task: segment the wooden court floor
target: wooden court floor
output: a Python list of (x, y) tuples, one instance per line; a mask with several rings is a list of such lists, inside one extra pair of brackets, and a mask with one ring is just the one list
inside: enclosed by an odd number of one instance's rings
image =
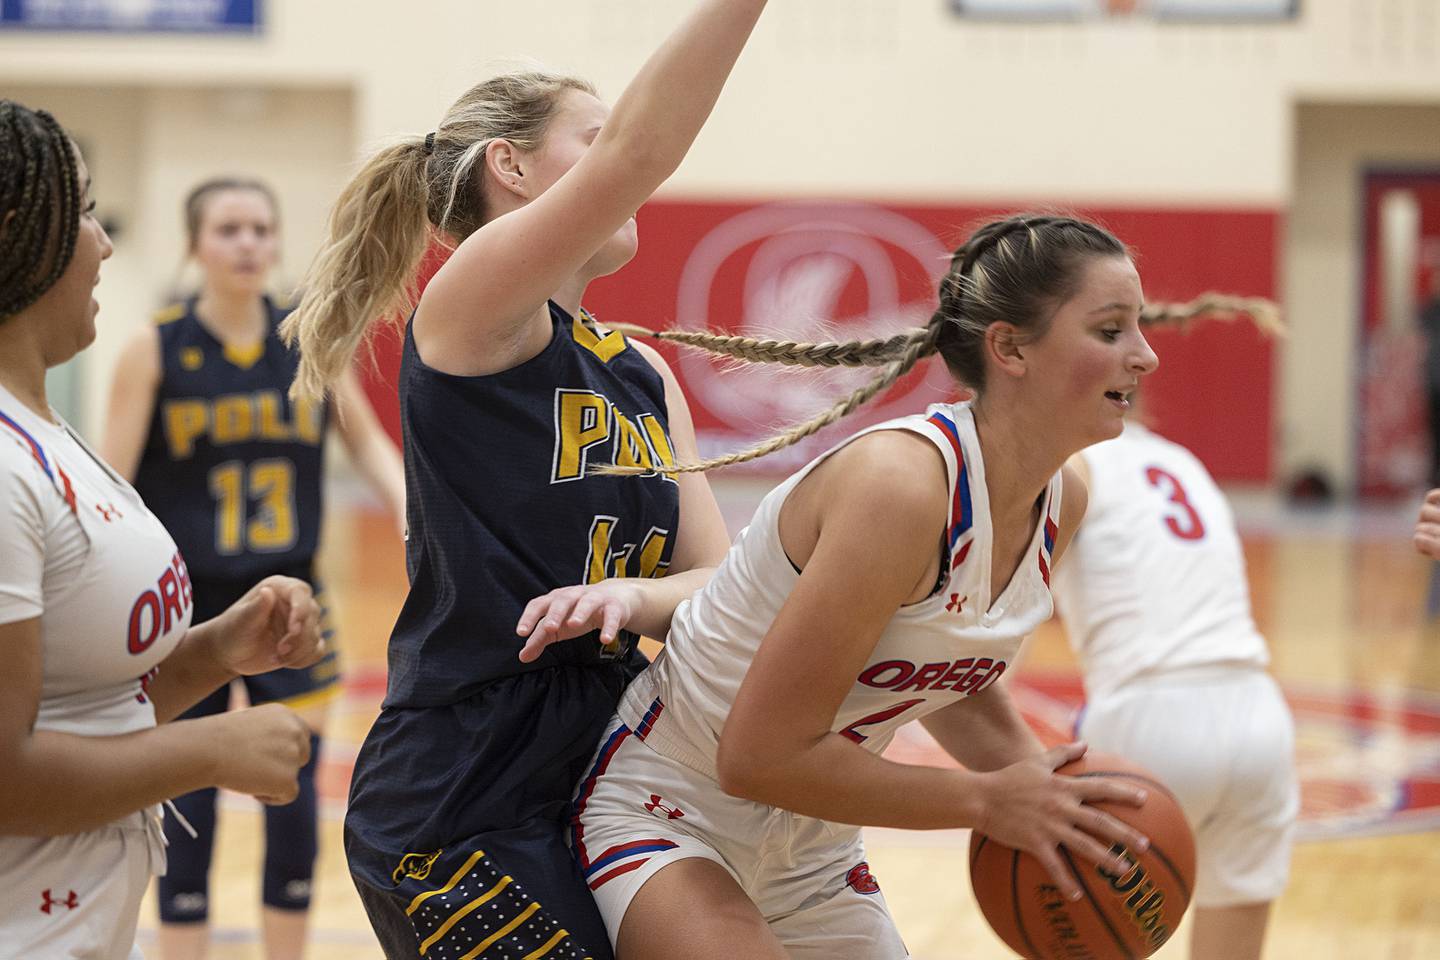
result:
[[(1425, 616), (1434, 566), (1412, 554), (1405, 533), (1409, 505), (1372, 511), (1290, 514), (1261, 498), (1241, 513), (1258, 622), (1272, 644), (1273, 670), (1296, 711), (1304, 813), (1289, 886), (1273, 915), (1266, 956), (1272, 960), (1421, 960), (1440, 957), (1440, 632)], [(403, 550), (388, 519), (362, 506), (332, 506), (322, 566), (337, 611), (347, 680), (333, 711), (320, 777), (324, 818), (310, 951), (310, 960), (377, 960), (381, 957), (345, 869), (339, 829), (350, 766), (383, 694), (385, 637), (404, 594)], [(916, 960), (999, 960), (1010, 955), (982, 921), (968, 891), (965, 832), (869, 831), (869, 862)], [(225, 795), (212, 886), (213, 960), (262, 960), (258, 932), (261, 823), (258, 807), (247, 798)], [(1058, 730), (1067, 724), (1077, 701), (1073, 662), (1059, 628), (1051, 623), (1032, 640), (1015, 689), (1031, 719)], [(747, 518), (763, 485), (721, 482), (717, 490), (733, 530)], [(906, 733), (892, 749), (910, 759), (930, 760), (936, 751), (923, 735)], [(154, 904), (148, 898), (141, 917), (140, 945), (154, 959)], [(1184, 926), (1158, 957), (1179, 960), (1186, 956)]]

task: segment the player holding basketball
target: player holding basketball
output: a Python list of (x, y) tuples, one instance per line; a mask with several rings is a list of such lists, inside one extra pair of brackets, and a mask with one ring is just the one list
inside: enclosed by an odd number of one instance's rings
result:
[[(1044, 751), (998, 682), (1027, 634), (1052, 613), (1048, 578), (1085, 510), (1085, 489), (1063, 465), (1079, 448), (1120, 433), (1129, 392), (1157, 363), (1138, 326), (1143, 304), (1139, 279), (1123, 244), (1093, 224), (1065, 217), (1018, 216), (986, 225), (956, 251), (930, 324), (911, 335), (845, 347), (852, 362), (887, 366), (877, 379), (815, 420), (728, 463), (792, 442), (850, 411), (898, 379), (921, 358), (936, 352), (976, 398), (870, 428), (823, 455), (767, 496), (709, 584), (675, 612), (664, 653), (628, 690), (577, 795), (572, 843), (622, 959), (903, 957), (908, 955), (866, 864), (859, 824), (925, 829), (971, 826), (1039, 858), (1066, 896), (1081, 896), (1059, 845), (1081, 860), (1113, 867), (1112, 841), (1144, 849), (1144, 838), (1088, 801), (1142, 802), (1142, 791), (1121, 784), (1055, 776), (1054, 769), (1085, 752), (1079, 743)], [(643, 613), (648, 587), (632, 580), (555, 591), (530, 603), (518, 627), (530, 656), (553, 640), (602, 624), (602, 641)], [(897, 764), (879, 756), (899, 726), (916, 718), (967, 770)], [(791, 344), (775, 352), (789, 363), (835, 347)]]
[(0, 686), (0, 952), (17, 957), (133, 958), (138, 908), (151, 874), (166, 870), (159, 802), (207, 786), (224, 786), (279, 804), (293, 801), (311, 746), (305, 725), (290, 709), (274, 704), (220, 716), (166, 723), (232, 678), (284, 667), (305, 668), (324, 653), (309, 585), (289, 577), (269, 576), (212, 619), (192, 627), (191, 578), (172, 538), (134, 489), (87, 447), (47, 404), (45, 370), (70, 359), (94, 341), (97, 305), (91, 296), (112, 244), (91, 210), (89, 174), (71, 138), (48, 114), (0, 99), (0, 505), (0, 645), (6, 659)]
[[(764, 0), (704, 0), (637, 75), (610, 112), (583, 81), (532, 73), (503, 76), (476, 86), (454, 105), (431, 135), (407, 139), (374, 157), (340, 198), (302, 303), (288, 323), (305, 357), (297, 387), (318, 394), (344, 369), (370, 321), (405, 309), (405, 291), (432, 230), (457, 246), (425, 289), (405, 335), (400, 386), (408, 486), (410, 592), (390, 639), (388, 695), (357, 760), (346, 825), (346, 854), (371, 921), (389, 957), (608, 957), (607, 934), (563, 838), (573, 789), (625, 685), (645, 665), (629, 633), (600, 648), (591, 637), (555, 646), (533, 663), (518, 662), (514, 624), (529, 598), (564, 584), (629, 574), (658, 580), (653, 606), (631, 626), (663, 635), (675, 605), (707, 579), (727, 547), (723, 519), (703, 477), (668, 478), (654, 469), (697, 454), (690, 417), (673, 376), (656, 353), (598, 325), (580, 306), (589, 281), (620, 269), (636, 252), (635, 212), (683, 159), (764, 7)], [(639, 476), (592, 476), (586, 465), (614, 460), (643, 469)]]
[[(314, 562), (322, 520), (323, 447), (331, 419), (326, 405), (286, 397), (300, 358), (279, 339), (278, 326), (289, 311), (266, 295), (267, 280), (279, 257), (279, 214), (273, 192), (256, 180), (229, 178), (201, 182), (183, 204), (189, 252), (204, 274), (198, 295), (163, 311), (132, 338), (121, 354), (113, 384), (103, 454), (149, 503), (180, 545), (192, 579), (197, 621), (215, 616), (261, 577), (279, 572), (316, 585)], [(269, 960), (294, 960), (302, 955), (319, 836), (315, 775), (326, 710), (340, 687), (337, 654), (326, 623), (330, 652), (305, 670), (282, 669), (243, 679), (250, 703), (282, 702), (298, 711), (312, 729), (311, 759), (300, 775), (300, 795), (294, 803), (266, 809), (262, 892), (264, 943)], [(208, 948), (209, 874), (216, 824), (216, 790), (206, 789), (177, 798), (176, 806), (199, 836), (191, 836), (173, 819), (167, 823), (169, 869), (159, 882), (160, 956), (166, 960), (199, 960)], [(404, 475), (398, 452), (378, 421), (352, 370), (339, 381), (335, 423), (355, 465), (397, 517), (404, 516)], [(228, 709), (230, 690), (222, 687), (186, 712), (186, 719), (217, 714)]]
[(1230, 506), (1204, 467), (1191, 452), (1131, 420), (1120, 437), (1088, 448), (1070, 461), (1090, 489), (1090, 506), (1055, 583), (1055, 595), (1071, 643), (1083, 664), (1087, 704), (1077, 733), (1095, 748), (1127, 757), (1156, 773), (1176, 795), (1195, 833), (1198, 858), (1191, 935), (1193, 960), (1256, 960), (1260, 957), (1270, 908), (1287, 883), (1293, 830), (1299, 806), (1292, 717), (1277, 686), (1265, 670), (1269, 654), (1252, 618), (1243, 554)]

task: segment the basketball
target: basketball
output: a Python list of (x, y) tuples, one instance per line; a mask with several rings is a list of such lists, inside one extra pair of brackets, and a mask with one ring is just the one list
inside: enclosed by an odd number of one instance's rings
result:
[(1145, 853), (1123, 852), (1130, 868), (1119, 874), (1079, 860), (1064, 849), (1060, 851), (1083, 891), (1082, 899), (1073, 902), (1064, 898), (1038, 860), (977, 832), (972, 835), (969, 854), (973, 892), (989, 925), (1009, 947), (1028, 960), (1103, 960), (1149, 957), (1172, 936), (1190, 902), (1197, 860), (1193, 835), (1176, 799), (1152, 773), (1117, 756), (1091, 751), (1079, 760), (1062, 766), (1057, 773), (1076, 777), (1121, 777), (1148, 792), (1142, 807), (1105, 803), (1095, 805), (1141, 831), (1151, 842)]

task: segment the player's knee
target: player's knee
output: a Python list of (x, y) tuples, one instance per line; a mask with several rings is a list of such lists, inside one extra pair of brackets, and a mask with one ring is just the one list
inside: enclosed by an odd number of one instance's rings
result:
[(180, 825), (179, 817), (167, 814), (164, 822), (168, 842), (166, 873), (159, 879), (157, 895), (160, 919), (165, 923), (204, 923), (208, 918), (208, 874), (211, 863), (215, 830), (215, 789), (207, 789), (188, 794), (174, 801), (175, 808), (196, 833), (193, 837)]
[(262, 887), (262, 901), (267, 906), (285, 910), (304, 910), (309, 908), (315, 860), (318, 850), (317, 800), (315, 774), (320, 737), (311, 736), (311, 759), (299, 773), (299, 794), (293, 803), (267, 809), (266, 851)]

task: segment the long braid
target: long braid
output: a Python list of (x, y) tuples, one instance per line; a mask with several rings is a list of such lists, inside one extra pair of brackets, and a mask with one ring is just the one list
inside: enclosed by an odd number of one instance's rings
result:
[(77, 161), (69, 136), (48, 112), (30, 110), (13, 101), (0, 99), (0, 322), (30, 306), (58, 281), (73, 256), (79, 229), (81, 198)]
[(1256, 297), (1242, 297), (1213, 291), (1204, 293), (1187, 303), (1148, 303), (1143, 309), (1140, 321), (1143, 326), (1169, 326), (1184, 329), (1194, 320), (1204, 318), (1233, 320), (1248, 315), (1260, 331), (1271, 337), (1284, 337), (1287, 331), (1279, 306), (1269, 299)]
[(606, 326), (630, 336), (643, 336), (706, 350), (712, 353), (752, 362), (809, 367), (849, 367), (874, 366), (895, 361), (903, 357), (918, 335), (918, 331), (910, 331), (879, 339), (837, 342), (812, 342), (755, 338), (679, 330), (655, 331), (636, 325), (616, 323)]
[[(906, 345), (903, 353), (876, 377), (827, 410), (809, 420), (746, 450), (698, 462), (678, 463), (659, 471), (668, 474), (701, 472), (754, 460), (799, 442), (848, 415), (886, 390), (908, 372), (923, 358), (935, 353), (939, 327), (933, 324), (901, 336)], [(596, 473), (604, 475), (622, 475), (649, 472), (644, 468), (629, 468), (603, 466), (596, 469)]]

